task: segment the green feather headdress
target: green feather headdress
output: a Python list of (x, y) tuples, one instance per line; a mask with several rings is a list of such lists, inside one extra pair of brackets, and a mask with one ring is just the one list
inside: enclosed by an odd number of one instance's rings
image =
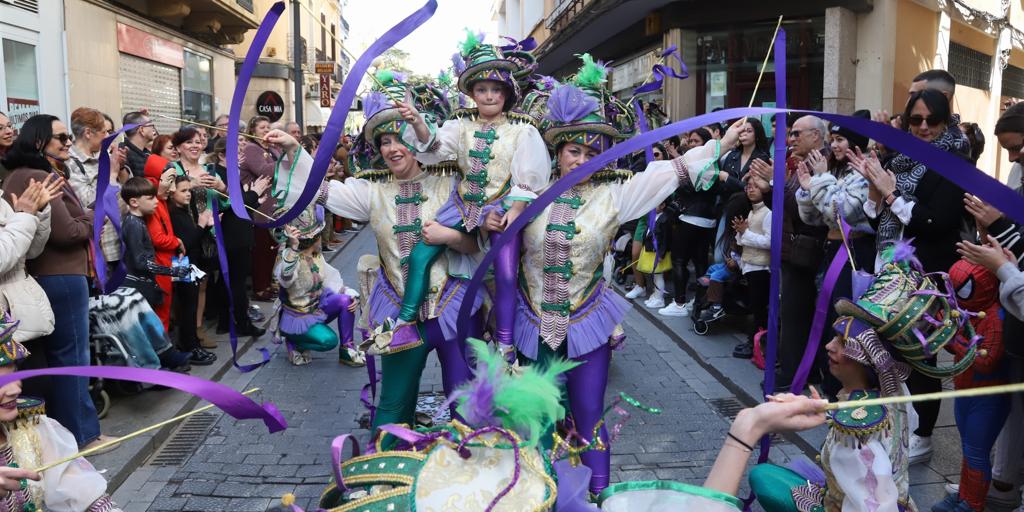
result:
[(483, 43), (483, 37), (479, 34), (472, 32), (469, 28), (465, 28), (466, 38), (460, 45), (462, 55), (469, 55)]
[(576, 85), (592, 89), (603, 89), (603, 84), (607, 81), (608, 67), (600, 62), (595, 62), (592, 56), (588, 52), (579, 56), (583, 63), (573, 80)]
[(555, 360), (541, 370), (536, 366), (528, 366), (516, 375), (509, 375), (503, 355), (491, 349), (485, 342), (475, 339), (467, 340), (477, 360), (475, 378), (453, 394), (451, 400), (458, 403), (458, 412), (472, 428), (497, 426), (516, 432), (529, 447), (535, 445), (547, 429), (566, 415), (561, 403), (561, 387), (558, 379), (559, 375), (575, 367), (579, 363), (563, 360)]

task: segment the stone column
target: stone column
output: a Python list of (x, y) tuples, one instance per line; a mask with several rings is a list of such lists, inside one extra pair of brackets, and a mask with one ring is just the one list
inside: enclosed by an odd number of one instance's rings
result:
[(857, 70), (856, 66), (857, 50), (857, 15), (851, 10), (841, 7), (833, 7), (825, 9), (825, 38), (823, 94), (823, 111), (848, 114), (855, 110), (855, 101)]
[(932, 69), (941, 69), (948, 70), (951, 22), (951, 18), (949, 14), (946, 10), (939, 10), (939, 19), (936, 36), (936, 50), (933, 60)]
[(857, 15), (856, 88), (856, 107), (873, 110), (889, 110), (893, 109), (893, 90), (895, 59), (895, 36), (897, 29), (897, 8), (899, 0), (875, 0), (873, 11)]
[[(696, 72), (692, 73), (690, 77), (684, 80), (670, 78), (665, 81), (664, 93), (666, 112), (669, 116), (671, 121), (678, 121), (695, 115), (696, 95), (697, 91), (696, 80)], [(680, 54), (684, 62), (692, 68), (696, 68), (697, 62), (696, 31), (673, 28), (663, 33), (663, 49), (675, 44), (680, 50)]]
[(1003, 72), (1008, 64), (1012, 47), (1012, 39), (1011, 30), (1005, 26), (999, 30), (997, 42), (997, 49), (992, 62), (990, 81), (990, 89), (987, 119), (992, 120), (990, 126), (981, 126), (988, 140), (978, 163), (978, 168), (984, 170), (991, 175), (1003, 179), (1008, 174), (1011, 167), (994, 137), (988, 137), (994, 130), (995, 122), (1001, 114), (1002, 88)]

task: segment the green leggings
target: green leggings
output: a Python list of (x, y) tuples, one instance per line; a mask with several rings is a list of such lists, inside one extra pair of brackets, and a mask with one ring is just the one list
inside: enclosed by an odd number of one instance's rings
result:
[[(448, 249), (446, 245), (429, 245), (420, 240), (410, 252), (408, 263), (408, 277), (399, 314), (399, 319), (404, 322), (412, 322), (416, 320), (419, 309), (425, 299), (430, 279), (430, 268), (444, 250)], [(462, 221), (459, 221), (452, 229), (465, 232)]]

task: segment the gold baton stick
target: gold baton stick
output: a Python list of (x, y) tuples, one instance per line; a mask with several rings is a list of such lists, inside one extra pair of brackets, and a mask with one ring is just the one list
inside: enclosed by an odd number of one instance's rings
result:
[[(227, 128), (221, 128), (185, 119), (178, 118), (157, 113), (151, 113), (152, 116), (173, 120), (184, 123), (187, 125), (193, 125), (215, 130), (222, 130), (226, 132)], [(245, 137), (261, 142), (265, 142), (262, 138), (249, 134), (240, 131), (238, 134)]]
[(1024, 392), (1024, 383), (1018, 383), (1004, 385), (929, 393), (916, 395), (895, 396), (861, 400), (845, 401), (830, 403), (825, 406), (824, 410), (836, 410), (878, 405), (884, 405), (939, 400), (950, 398), (981, 396), (1010, 393)]
[[(197, 409), (180, 415), (139, 430), (89, 449), (83, 450), (73, 455), (44, 465), (33, 470), (37, 473), (41, 473), (47, 470), (82, 457), (86, 457), (95, 453), (143, 434), (157, 429), (163, 426), (171, 424), (191, 416), (208, 410), (216, 406), (212, 404)], [(258, 387), (242, 392), (243, 395), (248, 395), (260, 390)]]

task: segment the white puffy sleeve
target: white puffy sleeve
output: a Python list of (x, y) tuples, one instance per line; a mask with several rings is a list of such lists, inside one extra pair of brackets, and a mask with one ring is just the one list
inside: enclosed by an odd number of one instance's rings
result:
[(516, 148), (511, 164), (512, 187), (507, 199), (511, 201), (524, 201), (529, 202), (535, 199), (540, 191), (544, 189), (550, 181), (552, 169), (551, 160), (545, 143), (537, 129), (530, 125), (525, 125), (520, 131), (516, 141)]
[(872, 439), (860, 444), (859, 448), (845, 446), (841, 443), (834, 444), (830, 453), (829, 463), (836, 481), (845, 495), (842, 510), (846, 512), (897, 511), (899, 494), (894, 478), (889, 456), (881, 441)]
[[(40, 483), (44, 492), (44, 500), (45, 509), (52, 512), (97, 512), (120, 511), (109, 500), (107, 493), (107, 482), (85, 458), (79, 458), (70, 462), (59, 465), (42, 473)], [(73, 435), (55, 420), (41, 415), (37, 430), (41, 442), (40, 450), (44, 464), (75, 454), (79, 451)]]
[(629, 180), (621, 184), (614, 185), (613, 194), (614, 204), (618, 213), (618, 222), (623, 223), (640, 217), (654, 209), (674, 192), (687, 179), (686, 168), (674, 159), (670, 161), (656, 161), (649, 163), (645, 171), (635, 175)]
[[(317, 199), (330, 211), (335, 214), (359, 222), (368, 222), (370, 213), (370, 182), (362, 179), (350, 178), (344, 181), (328, 180), (322, 186), (320, 195)], [(300, 149), (296, 154), (295, 162), (289, 162), (286, 157), (279, 165), (290, 170), (288, 176), (277, 180), (277, 184), (274, 191), (276, 197), (284, 196), (284, 206), (289, 209), (298, 200), (303, 189), (310, 176), (314, 159), (305, 151)]]
[(460, 119), (451, 119), (446, 121), (438, 128), (431, 122), (427, 122), (431, 135), (430, 139), (425, 143), (418, 140), (413, 129), (404, 129), (401, 135), (404, 142), (417, 150), (416, 159), (424, 165), (433, 165), (453, 158), (461, 152), (460, 143), (462, 128)]

